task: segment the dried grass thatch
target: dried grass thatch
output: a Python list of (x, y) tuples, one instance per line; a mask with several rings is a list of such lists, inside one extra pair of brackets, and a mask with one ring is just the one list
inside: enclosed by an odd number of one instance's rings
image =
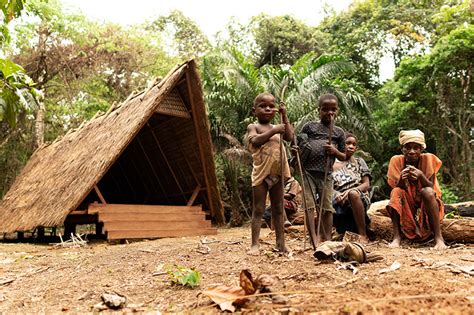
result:
[[(223, 214), (217, 183), (211, 142), (199, 75), (194, 61), (190, 61), (173, 69), (163, 80), (141, 93), (134, 95), (102, 115), (94, 118), (79, 128), (51, 144), (37, 149), (0, 204), (0, 232), (6, 233), (30, 230), (40, 226), (57, 226), (63, 224), (69, 212), (86, 207), (87, 203), (98, 199), (94, 189), (96, 184), (108, 203), (153, 204), (185, 204), (196, 187), (201, 187), (196, 202), (208, 207), (216, 223), (223, 223)], [(183, 104), (176, 106), (176, 102)]]

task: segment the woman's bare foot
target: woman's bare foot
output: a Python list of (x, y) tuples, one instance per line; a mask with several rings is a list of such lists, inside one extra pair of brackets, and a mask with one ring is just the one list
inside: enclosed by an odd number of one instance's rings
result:
[(391, 248), (396, 248), (400, 247), (401, 239), (399, 238), (394, 238), (392, 242), (388, 245)]
[(248, 255), (257, 256), (260, 254), (259, 247), (259, 245), (252, 245), (250, 249), (247, 252)]
[(442, 250), (447, 249), (447, 246), (445, 244), (443, 239), (442, 238), (440, 239), (435, 239), (435, 244), (433, 248), (433, 249), (438, 250)]

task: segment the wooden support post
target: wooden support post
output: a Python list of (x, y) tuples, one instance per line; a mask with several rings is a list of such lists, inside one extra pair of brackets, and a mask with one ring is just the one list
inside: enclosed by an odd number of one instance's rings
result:
[[(186, 74), (187, 88), (191, 105), (192, 110), (191, 111), (192, 119), (193, 117), (194, 129), (195, 133), (198, 144), (199, 151), (201, 160), (201, 164), (203, 168), (204, 177), (205, 179), (206, 187), (209, 188), (208, 177), (206, 176), (207, 172), (207, 167), (205, 162), (205, 158), (202, 146), (201, 138), (199, 135), (199, 124), (197, 120), (195, 105), (194, 100), (194, 92), (190, 83), (191, 79), (189, 75), (189, 71), (187, 71)], [(207, 194), (209, 195), (210, 194), (209, 189), (207, 189)], [(212, 199), (208, 195), (209, 200)], [(211, 203), (209, 206), (212, 207)]]
[[(202, 166), (203, 167), (205, 184), (206, 188), (207, 204), (211, 213), (211, 214), (218, 224), (223, 224), (225, 220), (221, 210), (222, 206), (213, 196), (217, 196), (219, 192), (217, 188), (217, 183), (214, 176), (213, 177), (209, 176), (209, 173), (214, 171), (213, 166), (214, 164), (212, 160), (208, 161), (203, 150), (206, 149), (210, 152), (212, 151), (212, 145), (210, 137), (208, 137), (208, 129), (204, 107), (204, 101), (199, 93), (196, 93), (194, 89), (200, 89), (199, 82), (199, 77), (187, 70), (186, 74), (188, 93), (191, 105), (191, 112), (194, 124), (196, 137), (198, 143)], [(203, 105), (199, 109), (197, 105)], [(197, 117), (200, 112), (201, 116)]]
[(187, 201), (187, 206), (192, 206), (198, 195), (201, 188), (200, 185), (197, 185), (190, 198), (188, 202)]
[(94, 185), (94, 189), (100, 200), (102, 204), (106, 205), (107, 204), (97, 185)]
[[(181, 193), (178, 193), (174, 194), (168, 194), (169, 197), (172, 198), (181, 196)], [(184, 192), (185, 195), (190, 195), (194, 192), (194, 188), (193, 190), (189, 190)], [(200, 191), (205, 191), (205, 188), (201, 187), (200, 186)]]

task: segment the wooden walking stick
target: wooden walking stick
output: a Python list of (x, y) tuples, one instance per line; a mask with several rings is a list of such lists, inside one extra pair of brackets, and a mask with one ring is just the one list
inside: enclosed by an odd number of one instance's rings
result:
[[(326, 155), (326, 160), (325, 171), (324, 176), (322, 193), (320, 197), (319, 207), (318, 222), (317, 236), (319, 240), (320, 239), (321, 227), (321, 223), (323, 212), (323, 202), (326, 197), (327, 193), (326, 184), (327, 186), (327, 178), (331, 162), (329, 155)], [(332, 145), (333, 123), (333, 118), (334, 117), (330, 116), (329, 132), (328, 139), (328, 144)]]
[[(304, 246), (303, 250), (306, 251), (306, 230), (308, 229), (309, 234), (312, 245), (314, 250), (316, 250), (316, 237), (314, 219), (314, 212), (308, 209), (306, 203), (305, 182), (305, 178), (298, 150), (296, 150), (297, 167), (302, 183), (301, 187), (302, 191), (302, 200), (304, 212)], [(284, 93), (288, 85), (285, 85), (282, 90), (281, 96), (280, 100), (283, 101)], [(293, 141), (294, 145), (297, 145), (296, 132), (293, 135)]]
[[(284, 147), (283, 138), (283, 134), (280, 134), (280, 167), (281, 177), (280, 177), (283, 194), (282, 202), (283, 218), (283, 226), (286, 220), (287, 222), (288, 220), (284, 206), (285, 204), (284, 199), (285, 189), (284, 168), (284, 158), (283, 153), (285, 149)], [(284, 102), (284, 96), (287, 86), (286, 84), (282, 89), (280, 97), (280, 102)], [(283, 116), (281, 112), (280, 114), (280, 123), (284, 124), (283, 120)], [(286, 126), (285, 129), (286, 131)]]

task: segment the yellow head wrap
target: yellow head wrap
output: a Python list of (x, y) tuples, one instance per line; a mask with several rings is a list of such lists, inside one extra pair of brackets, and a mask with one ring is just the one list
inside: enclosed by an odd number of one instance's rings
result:
[(415, 129), (417, 130), (404, 130), (400, 131), (399, 136), (399, 141), (402, 146), (406, 144), (407, 143), (413, 142), (421, 145), (423, 149), (426, 149), (425, 137), (423, 132), (421, 130)]

